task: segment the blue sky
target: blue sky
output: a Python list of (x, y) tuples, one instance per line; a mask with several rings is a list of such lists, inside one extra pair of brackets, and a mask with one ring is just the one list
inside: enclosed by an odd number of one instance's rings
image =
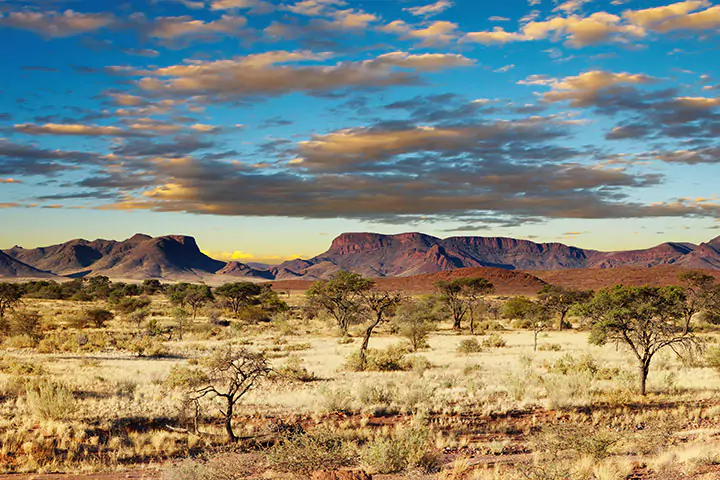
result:
[(342, 231), (420, 231), (443, 237), (455, 235), (511, 236), (604, 249), (640, 248), (671, 240), (700, 242), (719, 235), (720, 201), (717, 188), (720, 159), (720, 5), (706, 0), (675, 2), (652, 0), (365, 1), (309, 0), (280, 2), (257, 0), (135, 0), (121, 3), (73, 0), (0, 1), (0, 41), (4, 47), (0, 99), (0, 247), (46, 245), (76, 237), (125, 239), (135, 233), (194, 235), (205, 250), (217, 257), (272, 262), (319, 253)]

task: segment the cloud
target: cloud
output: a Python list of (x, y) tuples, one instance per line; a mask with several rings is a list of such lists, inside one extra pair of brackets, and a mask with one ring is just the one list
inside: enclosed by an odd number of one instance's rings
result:
[(682, 150), (657, 152), (653, 155), (656, 160), (668, 163), (679, 163), (688, 165), (709, 164), (720, 164), (720, 146), (716, 146), (714, 147), (703, 148), (692, 150)]
[(273, 173), (253, 172), (239, 165), (215, 164), (185, 158), (166, 165), (158, 165), (154, 175), (159, 184), (103, 208), (130, 210), (179, 211), (199, 214), (300, 217), (305, 218), (350, 218), (389, 222), (399, 222), (459, 218), (468, 221), (494, 216), (558, 218), (602, 218), (707, 215), (718, 212), (711, 206), (700, 206), (685, 202), (660, 203), (651, 205), (627, 201), (618, 189), (629, 187), (634, 188), (657, 184), (658, 179), (650, 175), (635, 176), (621, 169), (607, 169), (570, 163), (538, 163), (523, 165), (501, 162), (463, 162), (461, 167), (443, 162), (411, 164), (384, 173), (320, 174), (308, 177), (283, 171)]
[(69, 9), (63, 12), (51, 11), (40, 12), (30, 11), (15, 11), (0, 15), (0, 26), (8, 27), (30, 31), (47, 38), (60, 38), (78, 35), (95, 31), (115, 23), (115, 17), (110, 13), (80, 13)]
[(646, 85), (658, 81), (654, 78), (644, 74), (616, 73), (598, 70), (594, 70), (561, 79), (557, 79), (539, 75), (533, 75), (517, 83), (525, 85), (543, 85), (551, 87), (551, 91), (544, 94), (542, 98), (546, 102), (551, 103), (569, 101), (570, 106), (578, 107), (596, 106), (603, 96), (608, 94), (612, 95), (623, 91), (624, 85)]
[(553, 41), (565, 40), (568, 45), (574, 47), (580, 47), (613, 41), (627, 42), (632, 39), (641, 38), (645, 35), (644, 30), (636, 26), (622, 24), (622, 17), (604, 12), (598, 12), (586, 17), (571, 15), (567, 17), (557, 17), (542, 21), (531, 21), (525, 24), (519, 32), (509, 32), (498, 26), (492, 31), (471, 32), (465, 35), (466, 41), (484, 44), (500, 44), (523, 41), (536, 41), (549, 39)]
[[(710, 30), (720, 28), (720, 6), (712, 6), (707, 0), (690, 0), (665, 6), (624, 12), (623, 16), (631, 23), (650, 31), (664, 33), (681, 30), (696, 31)], [(694, 11), (704, 7), (710, 7), (698, 12)]]
[[(664, 33), (676, 31), (711, 31), (720, 27), (720, 6), (711, 6), (707, 0), (692, 0), (654, 8), (624, 11), (621, 16), (602, 11), (586, 16), (574, 14), (589, 0), (569, 0), (557, 6), (554, 11), (563, 11), (567, 16), (555, 16), (538, 22), (535, 15), (526, 22), (519, 31), (513, 32), (497, 27), (491, 31), (470, 32), (465, 35), (464, 40), (488, 45), (541, 40), (564, 41), (569, 46), (577, 48), (611, 42), (630, 43), (644, 38), (650, 33)], [(704, 7), (710, 7), (700, 11), (695, 11)]]
[(342, 0), (301, 0), (293, 4), (287, 5), (284, 8), (289, 11), (298, 15), (313, 16), (321, 16), (326, 15), (334, 11), (336, 6), (342, 6), (346, 4), (346, 2)]
[(249, 10), (249, 13), (254, 14), (265, 14), (273, 12), (275, 10), (275, 6), (270, 2), (262, 0), (212, 0), (209, 7), (213, 10), (227, 10), (238, 9)]
[(0, 184), (17, 184), (22, 183), (22, 181), (18, 179), (12, 178), (0, 178)]
[[(311, 140), (300, 142), (297, 149), (297, 157), (292, 164), (303, 168), (336, 171), (347, 171), (351, 166), (386, 161), (398, 155), (423, 152), (435, 152), (445, 154), (456, 154), (475, 152), (480, 155), (500, 154), (505, 146), (514, 144), (523, 145), (564, 136), (557, 123), (548, 117), (513, 121), (498, 121), (486, 124), (441, 127), (427, 126), (408, 126), (396, 128), (359, 128), (342, 130), (327, 134), (313, 136)], [(524, 147), (517, 147), (518, 152)]]
[(447, 43), (456, 39), (458, 35), (457, 32), (458, 26), (456, 23), (445, 21), (435, 21), (422, 28), (418, 28), (410, 25), (399, 19), (379, 28), (381, 32), (400, 35), (402, 39), (417, 40), (421, 41), (421, 45), (431, 45)]
[(437, 2), (430, 4), (422, 6), (403, 8), (403, 11), (406, 11), (415, 16), (419, 16), (428, 17), (436, 15), (452, 7), (453, 3), (448, 0), (438, 0)]
[(213, 38), (219, 35), (240, 35), (242, 29), (247, 25), (247, 21), (244, 17), (240, 16), (223, 15), (220, 19), (212, 21), (206, 22), (188, 16), (168, 17), (160, 17), (153, 20), (153, 24), (148, 33), (150, 37), (162, 40), (172, 41), (180, 38), (195, 37)]
[(14, 125), (14, 129), (18, 132), (33, 135), (61, 135), (84, 136), (114, 136), (118, 137), (141, 136), (149, 136), (148, 132), (142, 131), (138, 128), (128, 130), (115, 126), (84, 125), (78, 124), (60, 124), (48, 123), (41, 125), (27, 123), (25, 124), (18, 124)]
[(494, 72), (499, 73), (505, 73), (509, 71), (515, 67), (515, 65), (513, 64), (509, 64), (497, 69), (493, 70)]
[(454, 67), (469, 66), (473, 61), (459, 54), (410, 54), (403, 52), (391, 52), (366, 61), (337, 63), (333, 65), (297, 65), (301, 62), (323, 61), (329, 58), (330, 54), (305, 51), (271, 51), (264, 53), (215, 61), (190, 60), (183, 64), (149, 70), (138, 70), (116, 67), (115, 72), (141, 76), (137, 83), (141, 90), (154, 95), (167, 95), (183, 97), (190, 95), (213, 101), (277, 96), (297, 92), (316, 94), (346, 89), (420, 84), (419, 72), (432, 72)]
[(0, 139), (0, 175), (17, 176), (32, 176), (36, 175), (53, 176), (63, 171), (75, 169), (81, 166), (96, 165), (102, 162), (102, 155), (77, 151), (41, 148), (35, 146), (21, 144)]

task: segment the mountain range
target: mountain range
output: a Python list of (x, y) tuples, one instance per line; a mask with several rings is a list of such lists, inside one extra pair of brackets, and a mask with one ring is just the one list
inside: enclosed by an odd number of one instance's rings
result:
[(242, 278), (260, 281), (277, 280), (311, 280), (327, 278), (339, 270), (349, 270), (371, 277), (405, 277), (442, 272), (471, 267), (492, 267), (504, 270), (556, 271), (571, 269), (611, 269), (619, 267), (648, 267), (669, 266), (720, 271), (720, 237), (698, 245), (690, 243), (665, 243), (649, 249), (611, 252), (583, 249), (559, 243), (541, 243), (511, 238), (458, 236), (444, 239), (420, 233), (385, 235), (373, 233), (345, 233), (335, 238), (327, 251), (312, 258), (291, 260), (275, 266), (217, 261), (202, 253), (193, 237), (181, 235), (153, 237), (139, 233), (124, 241), (98, 239), (93, 241), (78, 239), (51, 246), (27, 249), (18, 246), (0, 252), (0, 277), (34, 277), (103, 275), (120, 279), (160, 278), (170, 280), (196, 280), (210, 278)]

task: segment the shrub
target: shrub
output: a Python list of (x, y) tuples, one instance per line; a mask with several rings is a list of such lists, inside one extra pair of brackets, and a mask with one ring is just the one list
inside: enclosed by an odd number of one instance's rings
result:
[(293, 381), (304, 382), (311, 382), (317, 380), (317, 376), (309, 371), (305, 366), (302, 359), (295, 355), (291, 355), (285, 364), (277, 370), (279, 377)]
[(412, 427), (398, 430), (388, 437), (376, 437), (363, 448), (361, 455), (363, 463), (374, 473), (386, 474), (397, 473), (411, 469), (419, 469), (429, 473), (437, 469), (438, 465), (438, 456), (436, 451), (433, 447), (428, 428), (421, 427)]
[(457, 348), (457, 352), (461, 354), (469, 354), (482, 352), (483, 348), (479, 341), (473, 337), (469, 339), (463, 339), (460, 343)]
[(392, 404), (398, 396), (398, 388), (392, 383), (382, 384), (375, 382), (370, 383), (365, 383), (361, 384), (358, 390), (358, 398), (361, 403), (367, 406), (374, 406), (379, 405), (388, 406)]
[(35, 311), (23, 310), (25, 311), (15, 311), (8, 321), (7, 326), (8, 332), (10, 336), (26, 336), (31, 338), (36, 343), (42, 338), (42, 334), (40, 331), (40, 322), (41, 318), (39, 313)]
[(97, 328), (103, 328), (106, 322), (111, 320), (114, 318), (114, 314), (108, 310), (97, 308), (89, 309), (84, 312), (85, 324), (91, 324)]
[(618, 432), (608, 428), (599, 428), (591, 425), (577, 424), (560, 424), (546, 427), (544, 431), (533, 438), (533, 443), (537, 451), (554, 453), (568, 450), (576, 452), (580, 456), (589, 456), (595, 459), (603, 459), (612, 455), (615, 448), (622, 438)]
[(352, 465), (355, 460), (356, 454), (354, 446), (338, 435), (326, 429), (320, 429), (310, 433), (302, 433), (290, 436), (282, 440), (267, 452), (269, 462), (277, 470), (293, 475), (297, 478), (309, 478), (315, 470), (334, 470)]
[(507, 346), (507, 342), (504, 338), (497, 334), (492, 334), (484, 339), (482, 343), (482, 347), (489, 348), (502, 348)]
[(73, 393), (65, 386), (42, 377), (36, 381), (29, 383), (26, 388), (26, 401), (31, 412), (37, 417), (41, 419), (60, 420), (68, 418), (74, 411), (76, 407)]
[(150, 306), (151, 302), (148, 298), (141, 298), (125, 297), (120, 299), (115, 306), (116, 311), (124, 315), (128, 315), (138, 310), (144, 309)]
[[(412, 367), (412, 362), (405, 357), (409, 352), (408, 346), (397, 344), (399, 345), (392, 345), (385, 349), (368, 349), (366, 353), (366, 362), (365, 371), (397, 371), (410, 370)], [(362, 371), (359, 352), (355, 352), (347, 359), (346, 368), (351, 371)]]
[(353, 397), (351, 393), (345, 389), (327, 388), (322, 390), (321, 408), (325, 411), (350, 413), (354, 410)]
[(561, 351), (563, 347), (559, 344), (543, 344), (538, 347), (538, 350), (543, 351)]
[(720, 371), (720, 346), (713, 346), (715, 347), (708, 348), (705, 353), (705, 362), (708, 367), (713, 368), (718, 371)]
[(147, 337), (141, 337), (130, 342), (128, 346), (129, 350), (141, 357), (166, 357), (169, 353), (167, 349), (163, 343), (157, 340)]

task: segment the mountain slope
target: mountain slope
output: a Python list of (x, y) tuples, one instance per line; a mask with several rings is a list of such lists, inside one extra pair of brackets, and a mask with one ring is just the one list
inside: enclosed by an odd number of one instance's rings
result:
[(59, 275), (75, 276), (90, 275), (105, 275), (112, 278), (143, 279), (148, 278), (159, 278), (175, 280), (193, 279), (214, 273), (224, 267), (225, 263), (212, 259), (201, 252), (194, 238), (189, 236), (173, 235), (154, 238), (146, 235), (138, 234), (124, 241), (104, 240), (89, 241), (80, 239), (56, 245), (32, 249), (16, 247), (6, 251), (7, 255), (40, 269), (50, 271)]
[(595, 268), (605, 269), (623, 267), (653, 267), (665, 265), (675, 265), (681, 267), (720, 270), (720, 237), (698, 246), (690, 243), (665, 243), (648, 249), (628, 251), (610, 252), (583, 249), (558, 243), (536, 243), (531, 241), (499, 237), (452, 237), (443, 239), (419, 233), (407, 233), (395, 235), (383, 235), (371, 233), (346, 233), (337, 237), (326, 252), (310, 259), (286, 262), (269, 271), (273, 273), (283, 271), (282, 276), (276, 275), (279, 279), (291, 278), (326, 278), (338, 270), (343, 269), (357, 272), (369, 277), (388, 277), (409, 276), (472, 267), (496, 267), (509, 270), (557, 270)]
[(39, 270), (16, 259), (0, 251), (0, 277), (13, 278), (39, 278), (54, 277), (51, 273)]

